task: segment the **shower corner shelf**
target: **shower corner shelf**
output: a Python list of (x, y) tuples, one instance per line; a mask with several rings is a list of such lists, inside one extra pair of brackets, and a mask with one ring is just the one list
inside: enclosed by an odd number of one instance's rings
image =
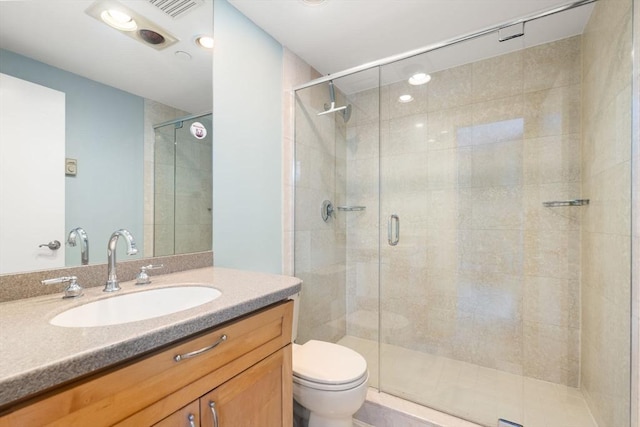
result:
[(543, 206), (546, 207), (557, 207), (580, 206), (584, 206), (589, 204), (589, 199), (575, 199), (573, 200), (569, 200), (553, 201), (543, 202)]
[(337, 210), (342, 211), (348, 212), (363, 211), (366, 209), (366, 206), (337, 206)]

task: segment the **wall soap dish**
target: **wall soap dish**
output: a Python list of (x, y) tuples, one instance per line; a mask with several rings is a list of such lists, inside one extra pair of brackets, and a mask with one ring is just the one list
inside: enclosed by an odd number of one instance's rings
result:
[(337, 210), (342, 211), (350, 212), (357, 211), (363, 211), (367, 208), (364, 206), (337, 206)]

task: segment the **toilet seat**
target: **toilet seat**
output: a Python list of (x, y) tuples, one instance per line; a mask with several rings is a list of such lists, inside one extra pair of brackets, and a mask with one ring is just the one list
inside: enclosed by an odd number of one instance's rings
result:
[(321, 341), (311, 340), (303, 345), (293, 345), (293, 378), (296, 383), (314, 389), (332, 391), (346, 390), (357, 387), (368, 379), (367, 364), (365, 359), (358, 353), (346, 347), (340, 345)]
[(323, 391), (346, 391), (355, 388), (359, 386), (368, 380), (368, 372), (365, 372), (359, 379), (353, 382), (348, 383), (334, 384), (325, 384), (307, 380), (299, 377), (294, 374), (293, 377), (293, 383), (311, 389)]

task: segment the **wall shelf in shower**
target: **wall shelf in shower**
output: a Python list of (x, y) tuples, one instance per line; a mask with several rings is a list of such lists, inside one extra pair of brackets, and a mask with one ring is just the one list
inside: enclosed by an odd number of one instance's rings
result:
[(337, 210), (342, 211), (350, 212), (357, 211), (363, 211), (367, 208), (364, 206), (337, 206)]
[(568, 200), (554, 201), (543, 202), (543, 206), (548, 207), (558, 207), (577, 206), (581, 206), (588, 205), (589, 203), (589, 199), (576, 199), (572, 200)]

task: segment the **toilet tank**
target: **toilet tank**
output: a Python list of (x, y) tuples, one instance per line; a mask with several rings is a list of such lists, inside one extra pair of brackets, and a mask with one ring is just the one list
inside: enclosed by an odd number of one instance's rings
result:
[(297, 338), (298, 326), (299, 313), (300, 301), (300, 293), (291, 296), (288, 298), (294, 302), (293, 316), (292, 333), (291, 342), (295, 342)]

